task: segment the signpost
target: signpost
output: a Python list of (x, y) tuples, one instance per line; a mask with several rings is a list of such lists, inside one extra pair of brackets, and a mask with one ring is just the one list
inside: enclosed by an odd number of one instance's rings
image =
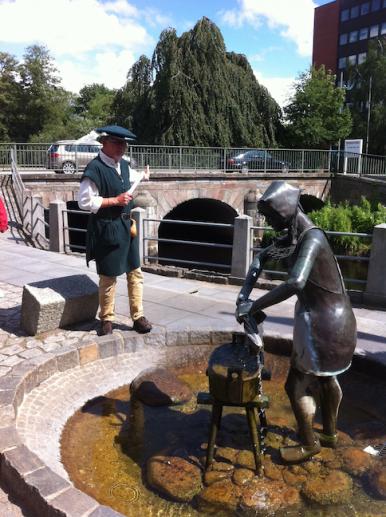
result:
[(363, 149), (363, 139), (352, 139), (350, 140), (345, 140), (344, 153), (344, 163), (343, 174), (347, 174), (348, 159), (353, 159), (357, 160), (357, 174), (360, 175), (361, 171), (362, 153)]

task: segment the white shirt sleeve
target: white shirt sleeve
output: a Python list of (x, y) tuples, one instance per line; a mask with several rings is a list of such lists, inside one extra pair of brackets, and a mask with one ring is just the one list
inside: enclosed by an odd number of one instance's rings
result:
[(90, 211), (93, 213), (97, 213), (101, 206), (103, 199), (99, 194), (98, 188), (94, 182), (90, 178), (86, 177), (81, 181), (80, 186), (78, 197), (78, 204), (80, 209)]

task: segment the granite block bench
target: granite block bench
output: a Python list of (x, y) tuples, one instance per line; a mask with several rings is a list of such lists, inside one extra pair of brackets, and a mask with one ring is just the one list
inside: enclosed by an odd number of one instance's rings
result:
[(64, 277), (45, 280), (25, 285), (23, 289), (21, 313), (21, 327), (30, 335), (36, 335), (47, 331), (77, 323), (94, 319), (98, 308), (98, 286), (86, 275), (73, 275)]

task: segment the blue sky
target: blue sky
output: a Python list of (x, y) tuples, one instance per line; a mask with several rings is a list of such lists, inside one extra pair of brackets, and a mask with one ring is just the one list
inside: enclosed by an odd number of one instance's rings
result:
[(165, 27), (174, 27), (179, 35), (190, 28), (203, 16), (210, 18), (221, 30), (228, 50), (246, 54), (259, 82), (266, 86), (281, 106), (290, 93), (290, 87), (298, 74), (308, 68), (311, 62), (312, 46), (313, 14), (315, 6), (328, 3), (328, 0), (93, 0), (0, 0), (0, 50), (11, 53), (21, 59), (25, 48), (34, 43), (45, 44), (54, 58), (64, 87), (76, 93), (83, 85), (99, 81), (114, 89), (124, 85), (126, 74), (130, 67), (142, 53), (150, 57), (161, 32)]

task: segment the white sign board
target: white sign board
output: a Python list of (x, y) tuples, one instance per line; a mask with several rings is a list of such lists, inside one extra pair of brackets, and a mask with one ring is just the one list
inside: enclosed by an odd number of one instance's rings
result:
[(363, 139), (353, 139), (351, 140), (345, 140), (344, 153), (344, 162), (343, 173), (345, 174), (348, 172), (354, 174), (361, 174), (362, 160)]
[(345, 140), (345, 145), (344, 149), (345, 153), (356, 154), (358, 154), (356, 155), (362, 154), (363, 144), (363, 139), (353, 139), (351, 140)]

